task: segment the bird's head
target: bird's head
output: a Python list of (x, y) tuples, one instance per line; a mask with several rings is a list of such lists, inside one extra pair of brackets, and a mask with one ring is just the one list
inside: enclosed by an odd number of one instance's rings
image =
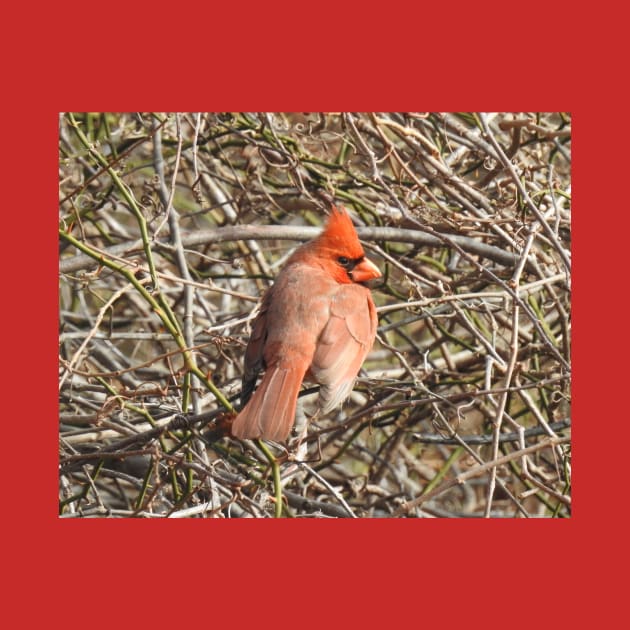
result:
[(359, 241), (355, 228), (349, 215), (345, 209), (333, 206), (332, 210), (324, 230), (313, 242), (313, 248), (336, 280), (341, 283), (363, 283), (381, 276), (380, 270), (365, 255), (364, 249)]

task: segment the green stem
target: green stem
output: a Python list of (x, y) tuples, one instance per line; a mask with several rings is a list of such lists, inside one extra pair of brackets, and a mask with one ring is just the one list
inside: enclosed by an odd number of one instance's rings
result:
[(143, 247), (147, 261), (156, 299), (136, 280), (132, 281), (133, 273), (98, 255), (96, 256), (69, 235), (60, 231), (63, 237), (72, 242), (77, 247), (100, 262), (122, 274), (132, 283), (149, 303), (172, 335), (182, 351), (185, 363), (188, 370), (199, 378), (214, 395), (223, 407), (229, 411), (233, 411), (232, 407), (228, 401), (206, 377), (196, 364), (193, 355), (188, 348), (176, 317), (159, 288), (159, 280), (153, 257), (146, 220), (129, 189), (124, 183), (105, 157), (101, 155), (83, 132), (72, 113), (68, 113), (68, 118), (79, 140), (97, 163), (105, 169), (136, 217), (140, 230)]
[(463, 448), (459, 445), (452, 453), (440, 470), (434, 477), (425, 487), (420, 495), (425, 495), (437, 486), (460, 456), (463, 452)]
[(272, 470), (275, 494), (275, 510), (274, 517), (279, 519), (282, 515), (283, 501), (280, 474), (280, 466), (278, 462), (266, 445), (262, 440), (256, 440), (258, 447), (262, 450), (270, 465)]
[(135, 276), (133, 269), (128, 269), (92, 249), (63, 230), (59, 228), (59, 236), (70, 243), (79, 250), (92, 258), (100, 264), (122, 275), (138, 292), (144, 298), (172, 336), (180, 349), (187, 369), (198, 377), (203, 384), (211, 391), (219, 403), (227, 410), (232, 412), (233, 408), (230, 403), (195, 363), (193, 355), (186, 343), (180, 328), (167, 314), (162, 306)]
[(159, 281), (154, 263), (146, 221), (142, 213), (129, 189), (120, 178), (116, 170), (112, 168), (107, 159), (98, 152), (93, 144), (83, 132), (79, 124), (75, 119), (72, 113), (68, 113), (68, 117), (69, 121), (81, 143), (98, 164), (104, 168), (110, 176), (114, 184), (121, 194), (129, 206), (136, 218), (140, 227), (141, 237), (153, 285), (157, 291), (159, 287)]

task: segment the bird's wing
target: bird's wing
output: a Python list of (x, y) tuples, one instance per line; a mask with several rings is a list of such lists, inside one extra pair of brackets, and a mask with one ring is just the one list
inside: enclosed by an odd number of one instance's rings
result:
[(356, 285), (341, 285), (331, 300), (329, 319), (320, 335), (310, 369), (310, 373), (314, 380), (321, 384), (319, 404), (324, 414), (339, 405), (349, 394), (362, 363), (372, 346), (376, 334), (377, 318), (373, 301), (367, 288)]

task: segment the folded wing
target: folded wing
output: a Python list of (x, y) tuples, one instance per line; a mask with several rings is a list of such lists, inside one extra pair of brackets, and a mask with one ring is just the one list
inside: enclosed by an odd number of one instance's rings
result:
[(374, 305), (368, 289), (360, 285), (341, 285), (331, 301), (329, 319), (320, 335), (309, 372), (311, 377), (321, 385), (319, 403), (323, 413), (328, 412), (339, 405), (350, 393), (359, 370), (374, 341), (377, 324), (377, 317)]

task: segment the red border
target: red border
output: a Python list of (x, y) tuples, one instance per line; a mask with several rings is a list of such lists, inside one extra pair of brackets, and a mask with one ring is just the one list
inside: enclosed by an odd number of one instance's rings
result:
[[(454, 30), (446, 17), (394, 12), (390, 21), (381, 9), (360, 8), (351, 23), (340, 24), (337, 10), (321, 4), (300, 14), (295, 7), (265, 9), (247, 26), (235, 5), (227, 15), (181, 15), (182, 41), (172, 42), (167, 33), (178, 26), (178, 19), (150, 27), (141, 14), (120, 29), (125, 42), (111, 52), (111, 32), (91, 40), (87, 22), (74, 27), (76, 47), (60, 51), (52, 40), (48, 52), (16, 69), (11, 62), (9, 82), (28, 90), (22, 109), (8, 116), (4, 151), (12, 162), (4, 246), (21, 243), (6, 270), (21, 301), (7, 305), (16, 319), (4, 332), (18, 342), (6, 358), (4, 458), (9, 461), (4, 480), (5, 542), (14, 554), (4, 567), (10, 583), (6, 598), (27, 621), (45, 615), (68, 626), (155, 625), (229, 622), (238, 627), (262, 618), (297, 627), (313, 625), (386, 627), (439, 621), (445, 628), (463, 622), (473, 627), (519, 626), (519, 612), (528, 626), (554, 627), (560, 623), (614, 620), (624, 578), (614, 579), (611, 573), (628, 546), (620, 537), (623, 519), (613, 511), (624, 502), (625, 477), (615, 478), (614, 465), (625, 442), (610, 439), (625, 422), (625, 400), (614, 415), (604, 411), (607, 399), (620, 395), (594, 344), (611, 344), (615, 311), (626, 307), (606, 301), (624, 286), (611, 287), (609, 251), (597, 253), (597, 227), (614, 232), (614, 209), (625, 203), (625, 178), (616, 180), (601, 140), (626, 129), (625, 110), (614, 112), (610, 101), (590, 103), (585, 66), (554, 34), (551, 49), (532, 36), (553, 31), (555, 16), (524, 9), (532, 21), (527, 30), (470, 23)], [(442, 520), (229, 522), (223, 521), (60, 521), (56, 516), (57, 365), (57, 264), (56, 217), (57, 111), (66, 109), (243, 110), (327, 111), (348, 110), (570, 110), (574, 115), (576, 141), (574, 180), (578, 182), (574, 237), (578, 278), (573, 302), (578, 321), (574, 338), (575, 516), (568, 521), (446, 521)], [(620, 116), (609, 130), (602, 127), (602, 107)], [(607, 205), (606, 193), (615, 189), (615, 206)], [(565, 16), (558, 14), (558, 28), (568, 28)], [(56, 601), (52, 609), (41, 602), (42, 596)]]

